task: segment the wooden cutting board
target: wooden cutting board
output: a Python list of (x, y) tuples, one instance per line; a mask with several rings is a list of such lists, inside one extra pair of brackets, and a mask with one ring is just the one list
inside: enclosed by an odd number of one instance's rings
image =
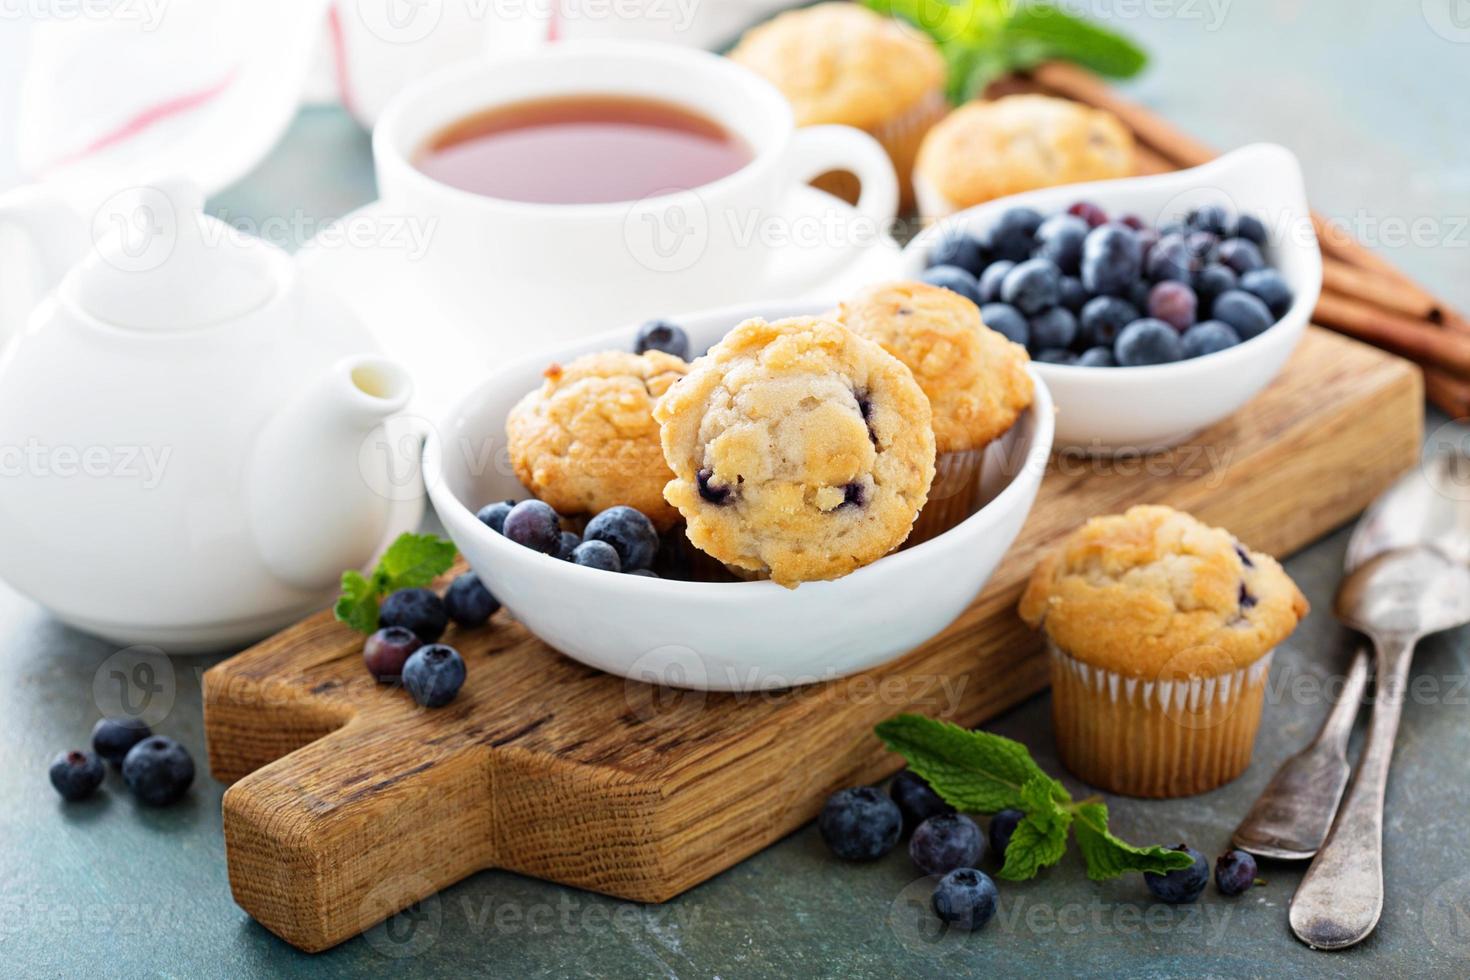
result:
[(975, 725), (1045, 688), (1048, 665), (1012, 610), (1039, 551), (1087, 518), (1143, 502), (1166, 502), (1230, 529), (1259, 549), (1285, 555), (1348, 520), (1419, 457), (1423, 412), (1421, 375), (1411, 365), (1365, 345), (1313, 328), (1279, 380), (1240, 413), (1172, 452), (1140, 461), (1054, 460), (1027, 525), (981, 597), (943, 635), (894, 663), (860, 676), (780, 693), (743, 696), (661, 690), (601, 673), (558, 655), (500, 612), (488, 629), (447, 634), (469, 663), (469, 682), (454, 703), (435, 712), (417, 708), (403, 691), (377, 685), (362, 666), (360, 637), (321, 613), (217, 666), (204, 676), (205, 717), (211, 772), (231, 785), (222, 802), (229, 877), (236, 901), (267, 928), (305, 951), (330, 948), (415, 901), (483, 868), (499, 867), (628, 899), (656, 902), (675, 896), (775, 841), (814, 816), (836, 788), (879, 780), (900, 765), (871, 734), (875, 722), (911, 709)]

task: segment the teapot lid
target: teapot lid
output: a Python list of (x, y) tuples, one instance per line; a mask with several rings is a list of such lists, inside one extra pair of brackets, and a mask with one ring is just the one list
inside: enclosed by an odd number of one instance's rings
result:
[(203, 213), (203, 194), (197, 186), (187, 181), (166, 181), (114, 197), (93, 222), (94, 247), (85, 259), (67, 275), (61, 291), (90, 316), (117, 327), (149, 331), (173, 331), (206, 326), (237, 318), (266, 304), (277, 293), (275, 248)]

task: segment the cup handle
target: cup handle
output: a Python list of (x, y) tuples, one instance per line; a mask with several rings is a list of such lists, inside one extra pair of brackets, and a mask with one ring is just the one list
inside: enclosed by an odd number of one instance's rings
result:
[[(897, 213), (899, 192), (897, 176), (887, 153), (873, 137), (855, 128), (839, 125), (823, 125), (799, 128), (794, 132), (785, 165), (791, 188), (807, 183), (827, 171), (846, 170), (858, 176), (861, 187), (854, 220), (869, 225), (875, 240), (887, 236)], [(785, 297), (799, 294), (829, 278), (864, 254), (862, 249), (833, 249), (820, 261), (770, 267), (765, 282), (765, 293), (773, 297)]]

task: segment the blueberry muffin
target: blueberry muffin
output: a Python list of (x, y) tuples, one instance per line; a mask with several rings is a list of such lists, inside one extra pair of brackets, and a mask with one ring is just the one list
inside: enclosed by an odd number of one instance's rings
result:
[(1040, 95), (1012, 95), (992, 101), (974, 101), (954, 111), (927, 133), (919, 150), (914, 171), (914, 183), (920, 214), (927, 219), (938, 219), (965, 208), (1019, 192), (1056, 185), (1129, 176), (1136, 170), (1134, 141), (1131, 133), (1112, 113), (1066, 100)]
[[(786, 12), (748, 31), (728, 57), (770, 80), (790, 101), (798, 125), (841, 124), (865, 130), (883, 145), (895, 166), (905, 208), (912, 203), (910, 175), (922, 136), (949, 110), (945, 97), (946, 65), (936, 45), (920, 31), (846, 0)], [(824, 175), (816, 185), (854, 203), (857, 197), (856, 179), (844, 172)]]
[(1055, 734), (1063, 763), (1084, 781), (1112, 792), (1147, 797), (1170, 797), (1206, 792), (1238, 776), (1250, 760), (1273, 649), (1290, 635), (1309, 609), (1305, 598), (1274, 559), (1247, 549), (1230, 534), (1168, 507), (1139, 505), (1120, 515), (1093, 519), (1040, 561), (1023, 596), (1019, 611), (1028, 624), (1045, 631), (1050, 651)]
[(934, 474), (934, 443), (928, 401), (906, 367), (878, 346), (836, 323), (809, 316), (769, 322), (756, 318), (742, 323), (698, 361), (655, 407), (665, 458), (674, 475), (663, 495), (686, 518), (691, 543), (746, 577), (766, 577), (791, 588), (803, 581), (838, 578), (883, 556), (903, 542), (923, 505)]
[(628, 505), (646, 514), (661, 531), (677, 523), (678, 513), (664, 501), (662, 491), (671, 474), (664, 460), (652, 406), (687, 371), (687, 362), (656, 350), (644, 354), (610, 351), (584, 355), (564, 366), (553, 363), (545, 372), (542, 387), (526, 395), (510, 412), (506, 423), (510, 457), (516, 475), (529, 490), (563, 515), (593, 515), (615, 505)]
[(936, 479), (908, 543), (914, 544), (935, 536), (970, 516), (978, 492), (984, 448), (1009, 430), (1033, 399), (1033, 386), (1026, 349), (985, 326), (975, 303), (953, 291), (919, 282), (903, 281), (873, 286), (841, 305), (832, 316), (850, 329), (880, 345), (909, 368), (930, 403), (937, 456)]

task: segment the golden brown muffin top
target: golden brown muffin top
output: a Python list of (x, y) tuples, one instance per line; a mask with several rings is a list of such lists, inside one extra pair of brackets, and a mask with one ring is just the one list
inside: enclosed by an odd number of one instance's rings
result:
[(906, 538), (933, 481), (935, 452), (928, 402), (907, 368), (876, 345), (838, 324), (810, 316), (767, 322), (758, 318), (743, 322), (693, 365), (688, 376), (670, 389), (655, 408), (667, 464), (675, 472), (664, 495), (686, 518), (690, 542), (723, 563), (790, 587), (807, 580), (838, 578), (888, 553)]
[(1029, 189), (1132, 175), (1136, 167), (1132, 134), (1112, 113), (1077, 103), (1042, 95), (1011, 95), (992, 101), (974, 101), (955, 110), (928, 131), (915, 164), (916, 175), (958, 209)]
[(1063, 651), (1086, 663), (1127, 676), (1153, 680), (1165, 671), (1178, 676), (1211, 676), (1250, 665), (1286, 638), (1308, 612), (1307, 600), (1274, 559), (1246, 549), (1227, 531), (1206, 525), (1187, 514), (1162, 506), (1135, 506), (1122, 515), (1093, 518), (1040, 561), (1021, 600), (1020, 615), (1034, 628), (1042, 628)]
[(790, 100), (798, 125), (842, 124), (863, 128), (874, 127), (908, 110), (925, 97), (944, 89), (947, 66), (934, 43), (916, 29), (851, 2), (843, 0), (786, 12), (748, 31), (728, 57), (770, 80)]
[(656, 350), (643, 354), (608, 351), (583, 355), (565, 365), (549, 365), (540, 388), (527, 394), (508, 414), (507, 429), (511, 462), (519, 479), (541, 499), (563, 514), (594, 514), (615, 505), (628, 505), (646, 514), (662, 531), (676, 522), (679, 515), (663, 500), (662, 491), (671, 474), (663, 458), (658, 426), (653, 417), (653, 405), (690, 367), (681, 359)]
[(1032, 401), (1034, 391), (1026, 349), (985, 326), (974, 302), (952, 291), (917, 281), (901, 281), (872, 286), (840, 305), (833, 318), (878, 344), (908, 367), (931, 403), (937, 452), (961, 452), (981, 448), (1007, 432)]

